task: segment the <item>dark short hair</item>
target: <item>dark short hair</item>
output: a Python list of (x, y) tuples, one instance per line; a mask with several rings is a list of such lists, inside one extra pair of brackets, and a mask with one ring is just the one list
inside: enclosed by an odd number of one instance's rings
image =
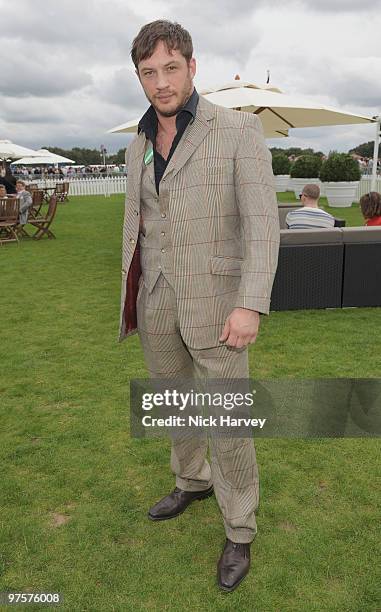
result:
[(192, 39), (188, 31), (179, 24), (164, 20), (157, 20), (143, 26), (133, 41), (131, 49), (131, 57), (136, 69), (138, 69), (138, 64), (143, 60), (151, 57), (157, 44), (160, 40), (164, 42), (168, 51), (177, 50), (184, 56), (188, 63), (192, 57), (193, 53), (193, 48)]
[(360, 198), (360, 205), (362, 213), (365, 219), (369, 219), (375, 216), (381, 216), (381, 197), (379, 193), (374, 191), (368, 193), (364, 195)]

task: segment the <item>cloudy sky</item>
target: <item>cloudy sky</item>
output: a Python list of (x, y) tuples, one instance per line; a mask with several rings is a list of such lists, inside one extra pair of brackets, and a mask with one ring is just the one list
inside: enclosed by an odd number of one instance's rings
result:
[[(61, 0), (49, 3), (42, 0), (0, 0), (2, 64), (0, 83), (0, 139), (6, 138), (23, 145), (38, 148), (47, 145), (68, 148), (79, 146), (99, 147), (104, 143), (111, 153), (128, 144), (129, 136), (105, 134), (109, 128), (142, 115), (148, 104), (138, 83), (129, 54), (132, 39), (144, 23), (160, 18), (178, 21), (192, 33), (197, 63), (196, 87), (200, 89), (230, 82), (238, 72), (242, 80), (263, 84), (266, 80), (266, 70), (270, 70), (271, 84), (290, 94), (295, 94), (352, 112), (372, 116), (381, 113), (381, 0), (290, 0), (286, 3), (279, 0), (142, 0)], [(360, 143), (374, 139), (374, 126), (365, 125), (290, 130), (291, 138), (268, 140), (269, 146), (307, 146), (327, 152), (332, 149), (344, 151)]]

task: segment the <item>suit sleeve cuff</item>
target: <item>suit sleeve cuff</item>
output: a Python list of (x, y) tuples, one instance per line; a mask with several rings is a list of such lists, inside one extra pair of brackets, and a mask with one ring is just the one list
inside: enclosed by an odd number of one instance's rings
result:
[(247, 297), (239, 296), (235, 303), (235, 308), (244, 308), (256, 311), (262, 314), (268, 315), (270, 311), (270, 300), (266, 298), (251, 297)]

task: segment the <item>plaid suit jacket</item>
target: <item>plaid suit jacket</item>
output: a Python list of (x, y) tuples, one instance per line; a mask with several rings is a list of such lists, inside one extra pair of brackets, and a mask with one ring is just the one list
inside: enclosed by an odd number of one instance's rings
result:
[[(257, 116), (217, 106), (200, 96), (195, 119), (187, 128), (167, 167), (160, 184), (160, 198), (166, 198), (170, 218), (174, 281), (180, 328), (185, 343), (192, 348), (205, 348), (219, 345), (218, 340), (227, 317), (235, 307), (242, 307), (268, 314), (272, 286), (277, 264), (279, 244), (279, 221), (270, 153), (264, 139), (262, 125)], [(137, 331), (136, 302), (141, 271), (138, 239), (140, 215), (140, 187), (146, 138), (142, 131), (126, 150), (126, 163), (128, 170), (123, 233), (122, 278), (119, 341)]]

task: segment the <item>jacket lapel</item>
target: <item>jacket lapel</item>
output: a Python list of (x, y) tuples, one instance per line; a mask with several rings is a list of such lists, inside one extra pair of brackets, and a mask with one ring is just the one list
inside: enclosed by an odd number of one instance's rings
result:
[(163, 178), (170, 174), (174, 176), (179, 172), (194, 152), (200, 145), (210, 130), (210, 123), (215, 115), (215, 107), (206, 100), (200, 96), (198, 104), (195, 118), (187, 127), (164, 173)]

